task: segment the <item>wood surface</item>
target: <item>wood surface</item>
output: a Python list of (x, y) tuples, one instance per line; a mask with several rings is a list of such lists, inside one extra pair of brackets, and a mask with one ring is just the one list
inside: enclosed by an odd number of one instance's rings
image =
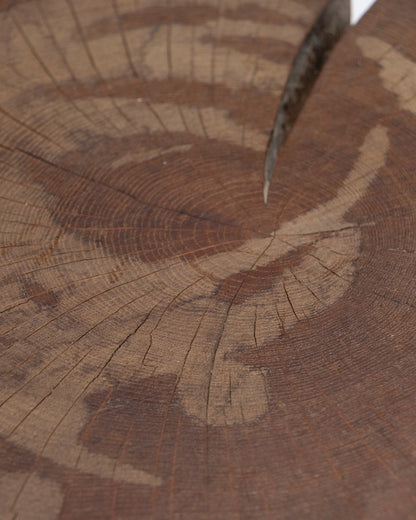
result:
[(0, 0), (0, 373), (0, 518), (9, 520), (264, 519), (416, 519), (416, 193), (415, 170), (416, 114), (416, 5), (414, 0), (379, 0), (358, 26), (350, 28), (331, 55), (280, 156), (271, 187), (268, 206), (263, 205), (262, 188), (265, 151), (282, 88), (299, 45), (325, 2), (316, 0), (206, 0), (198, 1), (156, 0)]

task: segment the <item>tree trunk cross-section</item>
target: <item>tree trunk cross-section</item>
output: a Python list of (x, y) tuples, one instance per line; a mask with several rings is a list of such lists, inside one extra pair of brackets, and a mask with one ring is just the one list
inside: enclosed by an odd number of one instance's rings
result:
[(416, 255), (416, 6), (413, 0), (379, 0), (358, 26), (349, 29), (332, 53), (280, 155), (266, 207), (262, 197), (264, 156), (280, 96), (298, 48), (326, 1), (315, 0), (200, 0), (50, 0), (0, 1), (0, 376), (0, 517), (8, 520), (203, 519), (407, 519), (416, 517)]

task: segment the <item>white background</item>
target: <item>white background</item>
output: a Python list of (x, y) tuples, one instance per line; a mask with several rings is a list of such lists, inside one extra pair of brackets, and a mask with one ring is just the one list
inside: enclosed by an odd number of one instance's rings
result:
[(374, 4), (376, 0), (351, 0), (351, 24), (356, 24), (359, 20), (365, 13), (370, 7), (370, 6)]

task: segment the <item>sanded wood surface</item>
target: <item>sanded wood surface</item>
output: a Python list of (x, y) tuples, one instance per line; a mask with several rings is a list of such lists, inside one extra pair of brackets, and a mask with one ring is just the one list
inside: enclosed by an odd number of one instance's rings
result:
[(359, 25), (349, 30), (333, 52), (279, 158), (266, 208), (262, 195), (264, 156), (280, 95), (298, 47), (325, 2), (289, 0), (207, 0), (183, 2), (176, 0), (30, 0), (0, 2), (0, 439), (0, 517), (8, 520), (171, 519), (408, 519), (416, 517), (416, 193), (415, 170), (416, 114), (416, 5), (414, 0), (379, 0)]

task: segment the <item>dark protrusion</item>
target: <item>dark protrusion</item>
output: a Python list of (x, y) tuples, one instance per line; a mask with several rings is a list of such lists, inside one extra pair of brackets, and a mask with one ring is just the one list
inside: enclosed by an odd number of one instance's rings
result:
[(294, 62), (282, 96), (275, 121), (274, 129), (267, 150), (265, 165), (264, 202), (267, 203), (268, 192), (271, 179), (279, 151), (291, 130), (319, 74), (331, 51), (350, 23), (350, 0), (331, 0), (323, 10), (302, 44)]

